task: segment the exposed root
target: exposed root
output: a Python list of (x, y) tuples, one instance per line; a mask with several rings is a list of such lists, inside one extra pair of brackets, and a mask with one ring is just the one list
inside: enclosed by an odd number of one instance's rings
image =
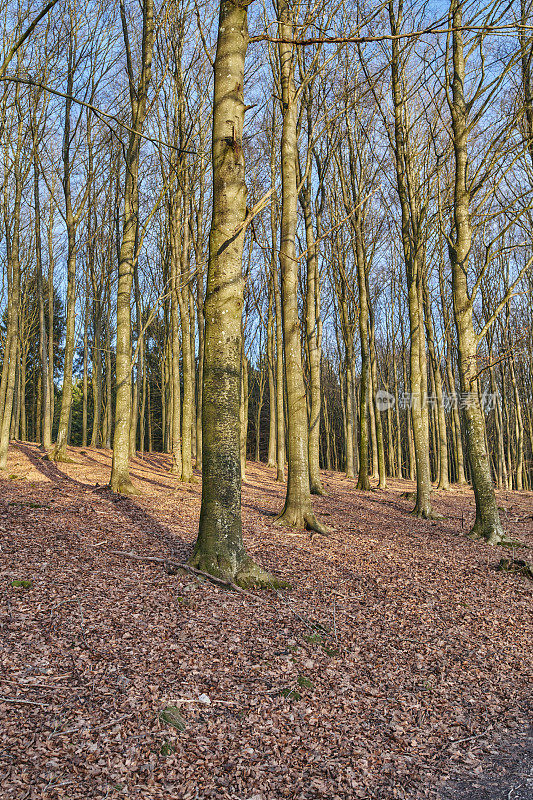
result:
[(464, 534), (465, 538), (468, 538), (474, 541), (477, 541), (483, 538), (483, 537), (482, 533), (478, 531), (473, 528), (473, 529), (469, 531)]
[(362, 475), (360, 472), (357, 481), (356, 489), (362, 491), (370, 491), (371, 489), (370, 479), (368, 475)]
[(225, 585), (238, 591), (244, 589), (268, 589), (289, 588), (289, 584), (276, 578), (259, 566), (247, 555), (235, 566), (225, 559), (214, 555), (200, 552), (194, 552), (188, 564), (184, 567), (217, 583)]
[(113, 492), (125, 495), (139, 495), (141, 494), (140, 490), (136, 488), (130, 479), (124, 479), (117, 481), (112, 481), (109, 486), (109, 487)]
[(62, 463), (71, 464), (78, 463), (72, 458), (66, 455), (66, 453), (60, 449), (55, 448), (42, 456), (42, 460), (48, 461), (56, 463)]
[(303, 511), (287, 508), (274, 520), (274, 524), (299, 530), (306, 530), (312, 533), (314, 532), (327, 536), (329, 532), (326, 526), (319, 522), (312, 510)]
[(318, 481), (319, 482), (314, 482), (310, 484), (310, 492), (312, 495), (319, 496), (323, 496), (327, 495), (321, 483)]
[(488, 544), (492, 546), (498, 545), (509, 546), (513, 546), (515, 543), (507, 537), (501, 526), (491, 526), (488, 530), (483, 530), (482, 524), (480, 522), (476, 521), (470, 531), (465, 534), (466, 537), (474, 541), (483, 540)]
[(181, 476), (180, 481), (183, 483), (194, 484), (198, 484), (199, 480), (192, 474), (189, 476)]
[(277, 579), (254, 562), (251, 558), (247, 556), (235, 575), (234, 580), (235, 584), (240, 587), (246, 589), (270, 589), (291, 588), (287, 582)]
[(521, 559), (501, 559), (496, 569), (498, 571), (510, 572), (522, 575), (533, 581), (533, 568), (529, 563)]
[(440, 521), (444, 519), (444, 517), (431, 509), (426, 507), (419, 507), (417, 503), (414, 509), (409, 513), (414, 517), (419, 519)]
[(305, 526), (307, 530), (311, 533), (315, 532), (322, 535), (328, 535), (329, 532), (327, 527), (318, 521), (313, 512), (312, 511), (305, 514)]

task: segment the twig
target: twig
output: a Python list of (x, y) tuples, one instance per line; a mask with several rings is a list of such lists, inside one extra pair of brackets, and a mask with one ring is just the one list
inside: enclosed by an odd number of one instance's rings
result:
[(86, 647), (89, 649), (89, 646), (87, 642), (84, 625), (85, 625), (83, 612), (82, 609), (81, 603), (79, 599), (77, 599), (78, 604), (80, 613), (81, 621), (81, 633), (83, 641)]
[(73, 691), (79, 691), (81, 687), (74, 687), (66, 685), (59, 685), (37, 684), (26, 683), (2, 678), (0, 678), (0, 682), (15, 685), (21, 688), (26, 689), (55, 689)]
[(338, 645), (338, 640), (336, 624), (336, 603), (334, 599), (333, 604), (333, 624), (334, 636), (336, 645)]
[(316, 633), (319, 626), (322, 631), (323, 627), (309, 622), (296, 611), (294, 609), (291, 605), (289, 601), (283, 596), (279, 590), (275, 590), (278, 596), (289, 608), (294, 615), (308, 628)]
[(49, 707), (39, 702), (32, 701), (20, 699), (13, 699), (2, 697), (0, 697), (0, 702), (5, 702), (15, 704), (20, 704), (36, 706), (46, 709)]
[(490, 731), (493, 727), (491, 724), (489, 727), (480, 733), (475, 735), (455, 740), (451, 740), (441, 747), (434, 756), (432, 760), (434, 760), (445, 750), (452, 745), (474, 740), (482, 737)]
[(122, 716), (107, 723), (93, 727), (84, 727), (72, 728), (50, 734), (48, 738), (70, 734), (85, 731), (92, 732), (101, 731), (114, 726), (114, 725), (118, 724), (128, 718), (130, 718), (135, 715), (131, 713)]

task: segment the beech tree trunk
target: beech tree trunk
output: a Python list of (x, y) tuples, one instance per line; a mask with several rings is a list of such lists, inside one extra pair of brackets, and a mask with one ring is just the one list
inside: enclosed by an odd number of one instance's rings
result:
[[(424, 255), (421, 226), (420, 199), (409, 177), (412, 173), (410, 166), (411, 155), (406, 126), (406, 99), (403, 87), (400, 58), (400, 42), (396, 37), (392, 42), (391, 72), (394, 113), (394, 151), (398, 193), (401, 209), (401, 232), (406, 274), (410, 331), (410, 405), (416, 467), (417, 497), (413, 515), (423, 518), (434, 518), (430, 503), (431, 482), (429, 452), (429, 438), (427, 404), (427, 372), (423, 312), (421, 302), (421, 285)], [(400, 33), (404, 3), (400, 0), (396, 16), (392, 0), (388, 3), (391, 32), (394, 37)]]
[(212, 137), (213, 199), (205, 312), (203, 407), (202, 412), (202, 496), (199, 529), (191, 561), (193, 566), (243, 586), (272, 586), (277, 582), (252, 561), (245, 551), (242, 536), (239, 416), (242, 342), (241, 335), (243, 296), (242, 262), (246, 208), (245, 168), (242, 141), (245, 108), (243, 100), (244, 66), (248, 41), (247, 6), (228, 0), (222, 0), (220, 7), (217, 49), (214, 67), (213, 133)]
[[(128, 66), (132, 123), (127, 152), (124, 193), (124, 217), (119, 259), (119, 268), (117, 296), (116, 379), (115, 421), (113, 445), (113, 456), (110, 486), (115, 493), (138, 494), (130, 478), (129, 470), (132, 397), (131, 297), (136, 250), (139, 204), (138, 179), (140, 143), (140, 135), (145, 118), (148, 86), (150, 82), (154, 33), (154, 13), (153, 0), (143, 0), (143, 18), (142, 61), (139, 79), (135, 87), (131, 62), (128, 57)], [(129, 51), (127, 24), (123, 5), (121, 2), (121, 12), (126, 49)]]
[(4, 220), (7, 244), (7, 326), (2, 373), (0, 385), (0, 395), (2, 399), (2, 415), (0, 427), (0, 469), (5, 469), (7, 465), (7, 458), (15, 397), (15, 393), (19, 347), (19, 309), (21, 292), (20, 239), (21, 207), (23, 183), (20, 160), (22, 156), (23, 128), (17, 88), (16, 93), (18, 114), (17, 141), (12, 169), (15, 181), (14, 207), (8, 211), (4, 205)]
[[(283, 124), (281, 142), (282, 188), (281, 235), (279, 254), (282, 278), (283, 335), (287, 397), (288, 437), (288, 477), (286, 498), (283, 510), (277, 520), (278, 524), (300, 529), (307, 528), (324, 534), (325, 528), (317, 521), (312, 509), (309, 478), (307, 402), (303, 376), (300, 329), (298, 310), (298, 265), (295, 245), (298, 195), (297, 182), (297, 120), (298, 110), (294, 80), (294, 53), (291, 45), (279, 43), (279, 50), (283, 111)], [(291, 14), (286, 0), (279, 2), (279, 24), (280, 38), (290, 39), (293, 31)]]
[(449, 250), (452, 273), (453, 309), (458, 345), (460, 386), (465, 398), (464, 409), (467, 438), (468, 457), (476, 504), (476, 519), (469, 536), (474, 539), (483, 538), (490, 544), (496, 544), (506, 539), (500, 520), (485, 441), (485, 422), (477, 391), (477, 354), (478, 340), (474, 330), (472, 301), (468, 291), (468, 267), (472, 238), (472, 227), (470, 215), (470, 193), (468, 179), (468, 106), (464, 96), (465, 68), (462, 30), (462, 0), (452, 0), (450, 8), (450, 20), (452, 24), (452, 56), (453, 68), (451, 97), (449, 101), (452, 123), (455, 166), (453, 239)]

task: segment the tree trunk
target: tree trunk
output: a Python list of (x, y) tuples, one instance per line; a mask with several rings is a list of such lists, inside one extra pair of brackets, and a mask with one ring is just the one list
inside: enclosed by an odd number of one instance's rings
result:
[[(239, 414), (240, 418), (240, 447), (241, 469), (241, 479), (245, 481), (246, 473), (247, 445), (248, 421), (248, 360), (243, 346), (242, 350), (241, 367), (241, 379), (240, 402)], [(244, 337), (241, 333), (243, 343), (244, 345)]]
[(19, 311), (21, 291), (21, 270), (19, 257), (22, 190), (23, 184), (20, 163), (22, 151), (23, 129), (17, 89), (18, 127), (16, 151), (12, 168), (15, 180), (15, 193), (13, 209), (8, 210), (4, 205), (4, 221), (7, 244), (7, 326), (0, 392), (2, 399), (2, 416), (0, 428), (0, 469), (5, 469), (7, 465), (7, 457), (13, 411), (17, 370), (19, 335)]
[(271, 274), (269, 282), (268, 310), (267, 315), (267, 364), (269, 395), (269, 437), (267, 467), (276, 467), (276, 391), (274, 361), (274, 332), (272, 308), (273, 302), (273, 288), (272, 283), (275, 278), (275, 262), (271, 269)]
[(194, 391), (193, 352), (191, 352), (191, 320), (189, 304), (189, 210), (187, 169), (182, 170), (182, 182), (184, 186), (182, 217), (181, 267), (180, 284), (178, 291), (178, 297), (181, 326), (183, 386), (182, 422), (181, 441), (182, 449), (181, 468), (181, 481), (191, 483), (194, 479), (192, 467), (192, 438)]
[(87, 447), (87, 425), (88, 403), (88, 336), (89, 314), (89, 289), (88, 282), (86, 282), (86, 291), (83, 336), (83, 366), (82, 389), (82, 447)]
[(425, 321), (427, 336), (428, 347), (433, 375), (437, 407), (438, 423), (438, 444), (439, 456), (438, 489), (449, 490), (449, 485), (448, 446), (447, 441), (446, 420), (442, 387), (442, 378), (440, 368), (440, 361), (435, 345), (435, 340), (431, 315), (431, 309), (427, 287), (424, 285), (424, 299)]
[(76, 221), (72, 205), (70, 145), (71, 141), (70, 114), (72, 102), (74, 67), (73, 39), (71, 35), (69, 47), (69, 62), (67, 80), (67, 98), (65, 102), (65, 117), (63, 141), (63, 185), (65, 204), (65, 220), (67, 231), (67, 284), (66, 323), (63, 380), (60, 415), (55, 446), (50, 455), (51, 459), (55, 461), (70, 461), (67, 457), (67, 446), (71, 413), (73, 389), (72, 383), (73, 363), (75, 348), (76, 283)]
[(449, 250), (452, 272), (453, 309), (458, 342), (460, 386), (464, 396), (464, 409), (467, 437), (468, 456), (476, 504), (476, 519), (470, 534), (470, 538), (484, 538), (489, 544), (496, 544), (505, 538), (499, 515), (485, 442), (485, 423), (476, 388), (477, 374), (477, 351), (478, 341), (474, 330), (472, 301), (468, 292), (468, 266), (472, 237), (472, 228), (470, 214), (470, 192), (468, 186), (468, 106), (464, 97), (465, 65), (463, 49), (461, 0), (452, 0), (450, 11), (452, 26), (452, 57), (453, 61), (452, 94), (450, 101), (455, 162), (454, 206), (454, 238)]
[[(41, 409), (42, 430), (41, 440), (43, 448), (48, 452), (51, 447), (50, 387), (48, 372), (48, 339), (45, 322), (44, 293), (42, 269), (42, 250), (39, 178), (39, 164), (36, 137), (34, 131), (33, 145), (34, 149), (33, 158), (35, 224), (35, 247), (37, 286), (39, 313), (39, 350), (41, 370), (41, 394), (42, 398)], [(50, 329), (50, 336), (53, 337), (53, 329)]]
[(375, 345), (375, 328), (374, 317), (368, 282), (368, 270), (365, 270), (365, 276), (367, 287), (367, 294), (369, 313), (369, 335), (371, 380), (372, 398), (374, 414), (376, 447), (377, 471), (379, 480), (378, 489), (386, 489), (385, 453), (384, 449), (383, 430), (380, 407), (377, 394), (378, 388), (377, 361), (377, 357)]
[[(400, 66), (400, 40), (396, 38), (392, 42), (391, 76), (394, 111), (394, 151), (398, 193), (401, 209), (401, 233), (406, 275), (410, 329), (410, 405), (416, 467), (417, 497), (413, 515), (423, 518), (434, 518), (430, 501), (431, 483), (429, 453), (429, 438), (427, 404), (427, 370), (421, 299), (421, 287), (424, 247), (421, 238), (420, 201), (413, 186), (407, 177), (411, 166), (411, 156), (406, 127), (406, 102)], [(401, 5), (396, 19), (392, 0), (389, 3), (389, 16), (392, 35), (396, 36), (400, 31), (402, 10)]]
[[(126, 158), (126, 167), (124, 193), (124, 218), (120, 250), (117, 295), (116, 379), (115, 422), (113, 446), (113, 458), (110, 484), (112, 491), (129, 494), (138, 493), (131, 481), (129, 471), (131, 408), (132, 401), (131, 390), (132, 355), (131, 350), (131, 295), (134, 266), (139, 204), (138, 180), (140, 135), (146, 114), (147, 91), (150, 79), (154, 33), (153, 0), (143, 0), (143, 38), (141, 71), (137, 87), (135, 87), (130, 65), (129, 73), (132, 122)], [(127, 26), (124, 8), (121, 3), (121, 13), (126, 49), (129, 49)]]
[(245, 552), (242, 536), (239, 418), (243, 292), (242, 260), (246, 211), (246, 191), (242, 142), (245, 109), (243, 100), (244, 64), (248, 41), (247, 8), (228, 0), (221, 0), (217, 49), (214, 68), (213, 129), (212, 150), (213, 176), (213, 199), (205, 314), (203, 408), (202, 413), (202, 498), (198, 536), (191, 561), (193, 566), (242, 586), (272, 586), (275, 582), (271, 576), (256, 565)]
[(320, 495), (324, 494), (320, 476), (319, 452), (320, 434), (321, 400), (321, 383), (320, 366), (321, 358), (319, 338), (319, 321), (317, 313), (318, 275), (318, 261), (316, 244), (311, 213), (311, 177), (309, 176), (305, 185), (300, 194), (300, 199), (303, 211), (306, 236), (307, 258), (306, 332), (310, 379), (310, 399), (308, 445), (309, 453), (309, 477), (311, 494)]
[[(283, 510), (277, 520), (278, 524), (300, 529), (307, 528), (324, 534), (325, 529), (316, 519), (312, 509), (309, 479), (307, 402), (303, 376), (300, 329), (298, 314), (298, 265), (295, 245), (298, 195), (297, 188), (297, 120), (298, 110), (294, 80), (293, 50), (291, 46), (280, 42), (279, 51), (283, 109), (283, 124), (281, 142), (282, 188), (281, 235), (279, 254), (282, 278), (283, 335), (287, 397), (288, 437), (288, 477), (286, 498)], [(291, 38), (293, 29), (291, 15), (286, 0), (279, 2), (280, 38)]]

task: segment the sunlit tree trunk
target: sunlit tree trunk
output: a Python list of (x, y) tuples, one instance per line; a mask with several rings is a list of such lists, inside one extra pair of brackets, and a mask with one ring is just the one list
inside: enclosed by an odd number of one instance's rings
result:
[(321, 400), (321, 388), (320, 363), (321, 359), (319, 333), (319, 320), (317, 312), (319, 284), (317, 249), (314, 232), (311, 211), (311, 176), (309, 176), (301, 192), (300, 197), (304, 218), (307, 252), (306, 256), (307, 268), (306, 305), (306, 334), (309, 365), (310, 398), (309, 409), (309, 437), (308, 441), (309, 455), (309, 470), (310, 490), (312, 494), (320, 495), (324, 494), (320, 476), (319, 452), (320, 434)]
[(182, 213), (182, 231), (180, 273), (180, 284), (178, 290), (178, 297), (182, 337), (183, 396), (182, 415), (182, 436), (181, 480), (185, 482), (193, 481), (192, 458), (192, 439), (194, 392), (193, 351), (191, 347), (191, 319), (189, 301), (189, 209), (187, 172), (185, 168), (182, 173), (182, 181), (185, 189), (184, 193)]
[[(36, 135), (35, 128), (33, 134), (33, 166), (34, 188), (35, 232), (35, 248), (36, 268), (39, 314), (39, 349), (41, 372), (41, 395), (42, 399), (41, 408), (41, 440), (43, 448), (47, 451), (51, 448), (50, 384), (49, 380), (48, 351), (48, 335), (46, 330), (42, 265), (42, 247), (39, 176), (40, 174)], [(50, 329), (50, 336), (53, 337), (53, 329)]]
[[(131, 298), (134, 264), (139, 205), (138, 176), (139, 165), (140, 133), (145, 119), (148, 87), (150, 81), (154, 33), (153, 0), (143, 0), (143, 31), (141, 71), (138, 82), (135, 87), (131, 61), (128, 57), (132, 122), (126, 158), (124, 197), (124, 218), (120, 251), (117, 296), (116, 377), (115, 421), (113, 447), (113, 458), (110, 484), (112, 491), (129, 494), (137, 492), (131, 481), (129, 471), (131, 407), (132, 402), (131, 389), (132, 354), (131, 349)], [(128, 34), (124, 6), (120, 5), (126, 49), (129, 53)]]
[[(434, 518), (430, 503), (431, 482), (429, 453), (429, 438), (427, 404), (427, 370), (423, 313), (421, 303), (421, 285), (424, 251), (421, 235), (420, 202), (408, 177), (408, 169), (411, 157), (406, 128), (406, 100), (401, 71), (399, 38), (392, 40), (391, 72), (394, 113), (394, 152), (398, 195), (401, 208), (401, 232), (406, 274), (410, 331), (410, 403), (416, 467), (417, 496), (413, 515), (423, 518)], [(392, 0), (388, 3), (391, 32), (394, 37), (400, 33), (404, 3), (400, 0), (396, 16)]]
[(470, 195), (468, 180), (468, 106), (464, 96), (465, 68), (462, 30), (462, 0), (452, 0), (450, 8), (450, 18), (452, 25), (452, 58), (453, 70), (449, 100), (452, 123), (455, 166), (454, 198), (452, 243), (449, 249), (452, 274), (453, 308), (458, 345), (460, 385), (466, 399), (464, 412), (467, 436), (468, 457), (476, 503), (476, 519), (470, 534), (471, 538), (484, 538), (489, 544), (496, 544), (505, 538), (499, 515), (485, 442), (485, 423), (477, 392), (477, 352), (478, 340), (474, 330), (472, 301), (468, 291), (468, 267), (472, 238), (472, 225), (470, 215)]
[(86, 448), (87, 444), (88, 388), (88, 358), (89, 348), (88, 337), (89, 315), (89, 292), (88, 281), (86, 281), (86, 292), (83, 327), (83, 365), (82, 388), (82, 447)]
[(435, 390), (437, 409), (436, 407), (438, 422), (437, 428), (438, 434), (439, 467), (438, 474), (438, 489), (449, 490), (449, 475), (446, 421), (444, 405), (444, 400), (442, 388), (442, 379), (439, 355), (436, 348), (435, 339), (431, 314), (431, 309), (427, 287), (424, 285), (424, 306), (428, 348), (431, 361)]
[(246, 212), (246, 191), (242, 142), (245, 106), (243, 101), (244, 65), (248, 41), (247, 7), (228, 0), (222, 0), (220, 6), (217, 49), (214, 68), (213, 129), (212, 146), (213, 198), (206, 299), (205, 304), (204, 377), (202, 423), (202, 499), (198, 535), (191, 560), (193, 566), (244, 586), (274, 585), (272, 577), (256, 565), (245, 552), (242, 536), (239, 418), (243, 292), (242, 261)]
[[(282, 278), (283, 337), (287, 396), (288, 450), (288, 476), (286, 500), (283, 510), (277, 520), (278, 524), (301, 529), (306, 528), (320, 532), (326, 532), (324, 528), (316, 519), (312, 509), (309, 480), (307, 403), (303, 375), (300, 330), (298, 311), (298, 266), (295, 243), (297, 220), (298, 191), (297, 186), (297, 121), (298, 109), (294, 81), (294, 53), (291, 45), (280, 43), (279, 50), (283, 111), (283, 124), (281, 142), (282, 198), (280, 248), (279, 255)], [(293, 31), (292, 18), (286, 0), (281, 0), (279, 7), (279, 30), (282, 38), (290, 39)]]
[(386, 485), (385, 453), (381, 410), (378, 404), (377, 396), (378, 386), (377, 357), (375, 343), (375, 324), (372, 303), (370, 298), (370, 294), (368, 278), (368, 269), (366, 272), (367, 293), (369, 312), (369, 338), (371, 377), (372, 400), (374, 413), (375, 433), (375, 451), (377, 462), (377, 472), (379, 481), (378, 488), (385, 489)]
[(7, 465), (7, 458), (15, 395), (19, 339), (19, 311), (21, 292), (20, 242), (21, 208), (23, 184), (22, 167), (23, 120), (20, 105), (18, 86), (16, 92), (16, 105), (18, 112), (17, 137), (12, 171), (15, 184), (13, 208), (8, 211), (6, 205), (7, 191), (4, 198), (4, 223), (6, 232), (7, 248), (7, 325), (0, 392), (2, 399), (2, 414), (0, 428), (0, 469), (5, 469)]
[(269, 397), (269, 437), (267, 467), (276, 467), (276, 392), (274, 358), (274, 329), (272, 308), (273, 302), (273, 289), (272, 282), (274, 278), (276, 264), (274, 262), (269, 279), (269, 286), (267, 320), (267, 366)]
[[(276, 370), (276, 423), (277, 427), (276, 440), (276, 481), (285, 482), (285, 472), (286, 448), (284, 402), (285, 370), (284, 359), (282, 309), (279, 274), (277, 266), (277, 252), (278, 248), (277, 237), (278, 233), (277, 214), (278, 205), (276, 192), (273, 191), (270, 207), (271, 249), (271, 263), (273, 294), (274, 299)], [(276, 123), (275, 110), (273, 108), (271, 130), (270, 157), (270, 166), (271, 188), (275, 190), (276, 174), (275, 146), (276, 142)]]

